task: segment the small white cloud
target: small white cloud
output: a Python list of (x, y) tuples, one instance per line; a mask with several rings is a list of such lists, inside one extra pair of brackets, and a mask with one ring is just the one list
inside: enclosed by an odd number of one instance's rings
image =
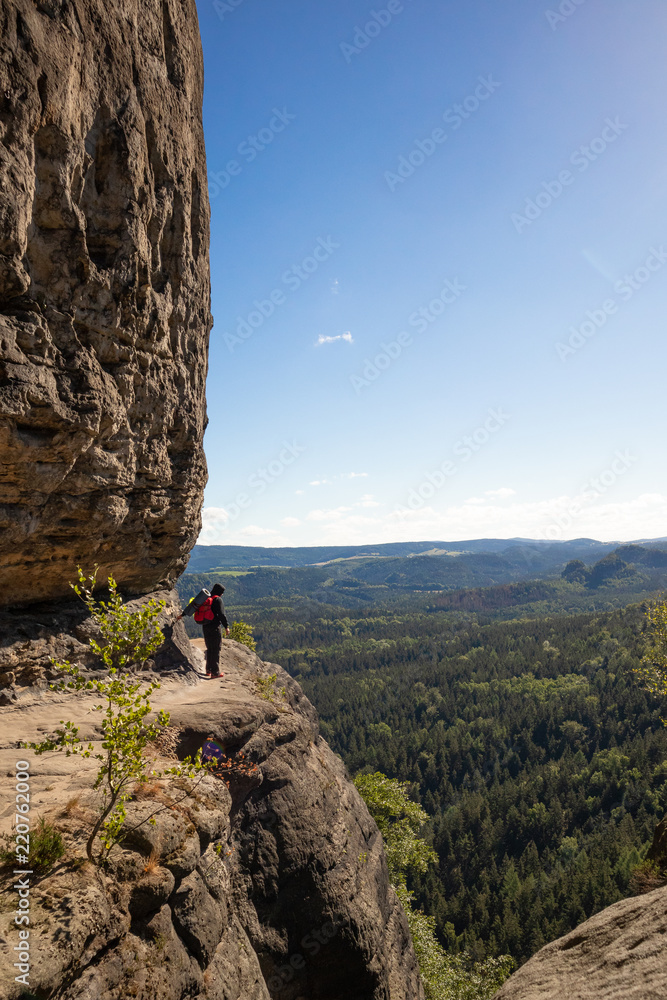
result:
[(295, 495), (304, 495), (305, 491), (303, 490), (296, 490), (295, 493)]
[(342, 334), (331, 336), (321, 334), (316, 342), (315, 346), (320, 346), (327, 343), (333, 343), (339, 341), (344, 341), (351, 344), (353, 343), (353, 338), (351, 332), (348, 331)]
[(352, 472), (348, 473), (337, 474), (329, 478), (325, 478), (318, 480), (310, 481), (308, 485), (315, 487), (323, 485), (330, 485), (336, 481), (343, 479), (367, 478), (369, 474), (365, 472), (359, 473)]
[(321, 510), (312, 510), (307, 514), (306, 519), (312, 521), (321, 521), (326, 520), (327, 516), (327, 512)]
[[(340, 506), (336, 508), (324, 510), (320, 509), (311, 510), (306, 517), (307, 521), (329, 522), (332, 523), (340, 522), (344, 517), (359, 508), (376, 508), (384, 505), (375, 500), (373, 494), (366, 494), (349, 506)], [(364, 520), (358, 515), (352, 515), (361, 523)]]
[(278, 536), (280, 533), (272, 529), (264, 528), (257, 525), (250, 525), (242, 529), (238, 532), (241, 536), (254, 538)]
[(502, 499), (503, 498), (507, 498), (516, 495), (516, 490), (509, 488), (498, 488), (500, 489), (485, 491), (485, 495), (488, 496)]
[(341, 506), (337, 508), (329, 510), (316, 509), (309, 512), (306, 518), (307, 520), (316, 521), (334, 521), (339, 520), (345, 514), (350, 512), (353, 508), (346, 506)]
[(302, 523), (298, 518), (292, 517), (285, 517), (280, 522), (282, 526), (287, 527), (294, 527), (298, 526)]
[(339, 290), (339, 281), (338, 279), (334, 279), (331, 285), (331, 293), (334, 294), (338, 294)]
[(229, 515), (225, 508), (219, 507), (205, 507), (202, 511), (202, 517), (204, 525), (226, 523), (229, 519)]

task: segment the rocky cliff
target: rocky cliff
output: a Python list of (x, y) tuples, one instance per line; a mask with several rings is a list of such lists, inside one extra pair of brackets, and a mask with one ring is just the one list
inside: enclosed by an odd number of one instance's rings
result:
[[(52, 660), (61, 661), (65, 659), (85, 667), (94, 667), (98, 662), (89, 645), (90, 638), (99, 636), (84, 604), (78, 598), (65, 601), (42, 602), (27, 609), (0, 609), (0, 706), (23, 702), (26, 692), (33, 688), (43, 691), (48, 689), (48, 682), (60, 675), (52, 666)], [(182, 625), (172, 625), (180, 607), (177, 593), (167, 591), (153, 591), (150, 596), (166, 605), (158, 619), (165, 639), (154, 660), (154, 667), (159, 671), (169, 670), (181, 675), (191, 675), (193, 670), (192, 650)], [(127, 607), (133, 611), (141, 605), (142, 598), (127, 602)]]
[(180, 573), (198, 533), (202, 492), (206, 476), (202, 442), (205, 420), (204, 393), (210, 325), (208, 257), (209, 215), (201, 112), (203, 69), (195, 0), (0, 0), (0, 447), (4, 456), (0, 484), (0, 606), (66, 594), (77, 563), (100, 564), (102, 578), (110, 571), (129, 589), (144, 593)]
[[(87, 762), (54, 754), (30, 758), (32, 815), (49, 817), (65, 835), (69, 850), (61, 862), (31, 884), (31, 991), (62, 1000), (269, 1000), (421, 1000), (423, 996), (405, 916), (389, 884), (380, 834), (340, 762), (318, 734), (316, 714), (298, 686), (280, 667), (264, 664), (246, 648), (229, 641), (223, 644), (222, 682), (166, 679), (153, 704), (170, 711), (177, 754), (183, 758), (211, 735), (224, 747), (232, 764), (227, 784), (209, 775), (201, 783), (160, 781), (139, 790), (128, 808), (127, 828), (135, 826), (157, 810), (155, 827), (143, 822), (111, 856), (109, 870), (101, 871), (82, 861), (84, 840), (99, 802)], [(81, 735), (98, 742), (97, 717), (89, 711), (95, 697), (59, 695), (34, 689), (25, 693), (19, 706), (0, 710), (5, 735), (0, 746), (1, 802), (9, 803), (18, 739), (38, 739), (63, 717), (82, 725)], [(0, 912), (0, 994), (12, 999), (20, 995), (11, 964), (17, 933), (9, 907)], [(7, 805), (0, 824), (8, 830), (14, 809)]]

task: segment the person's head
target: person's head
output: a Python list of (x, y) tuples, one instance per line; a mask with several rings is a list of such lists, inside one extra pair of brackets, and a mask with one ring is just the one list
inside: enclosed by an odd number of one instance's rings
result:
[(211, 594), (213, 596), (220, 596), (225, 592), (225, 587), (220, 584), (216, 584), (212, 587)]

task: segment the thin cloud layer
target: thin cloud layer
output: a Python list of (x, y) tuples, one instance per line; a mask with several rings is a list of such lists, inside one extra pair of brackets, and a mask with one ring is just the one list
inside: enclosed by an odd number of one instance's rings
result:
[[(354, 472), (349, 472), (335, 475), (329, 478), (324, 478), (310, 481), (308, 485), (312, 487), (317, 487), (325, 485), (330, 485), (337, 481), (337, 480), (346, 479), (368, 478), (369, 474), (365, 472), (358, 473)], [(296, 490), (297, 495), (303, 494), (304, 490)]]
[(394, 510), (368, 493), (351, 503), (329, 508), (316, 508), (299, 517), (285, 517), (279, 522), (286, 534), (265, 527), (229, 525), (223, 508), (206, 508), (203, 513), (204, 528), (199, 541), (203, 544), (284, 544), (288, 545), (359, 544), (433, 539), (453, 541), (481, 537), (520, 537), (560, 540), (584, 537), (613, 541), (663, 537), (667, 523), (667, 494), (646, 493), (630, 500), (591, 504), (573, 518), (568, 512), (577, 498), (564, 496), (538, 501), (498, 503), (477, 498), (441, 509), (425, 506), (418, 510)]

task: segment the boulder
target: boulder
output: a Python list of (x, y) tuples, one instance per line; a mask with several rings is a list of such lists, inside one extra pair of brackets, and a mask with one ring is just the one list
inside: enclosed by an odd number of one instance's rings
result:
[(667, 994), (667, 885), (648, 894), (623, 900), (598, 913), (565, 936), (545, 946), (508, 980), (495, 996), (493, 1000), (662, 1000)]
[(181, 938), (203, 967), (209, 964), (221, 939), (228, 922), (226, 908), (224, 902), (214, 900), (198, 872), (192, 872), (187, 878), (183, 879), (174, 895), (171, 906), (174, 924)]
[(166, 868), (158, 868), (147, 873), (132, 886), (129, 907), (132, 917), (141, 918), (160, 909), (167, 902), (173, 891), (175, 884), (174, 875)]

